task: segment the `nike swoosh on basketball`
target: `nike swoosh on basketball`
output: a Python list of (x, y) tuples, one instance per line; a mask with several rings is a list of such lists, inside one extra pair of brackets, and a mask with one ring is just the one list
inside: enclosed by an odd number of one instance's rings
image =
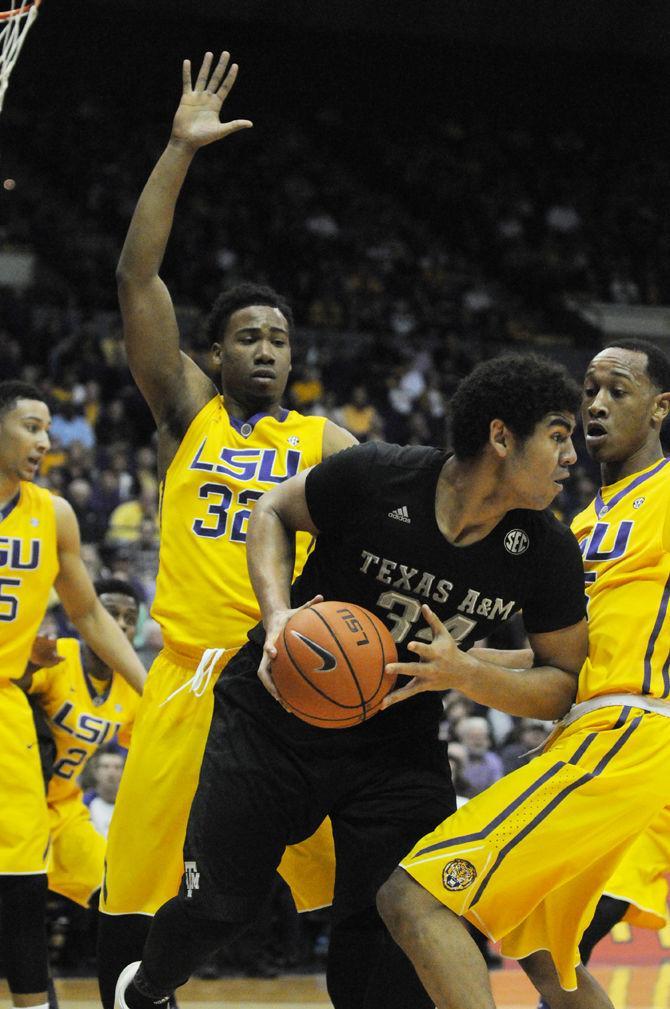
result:
[(296, 630), (292, 630), (291, 634), (300, 640), (310, 648), (319, 658), (323, 660), (323, 664), (320, 668), (316, 668), (314, 672), (328, 672), (335, 668), (337, 664), (337, 660), (335, 656), (321, 645)]

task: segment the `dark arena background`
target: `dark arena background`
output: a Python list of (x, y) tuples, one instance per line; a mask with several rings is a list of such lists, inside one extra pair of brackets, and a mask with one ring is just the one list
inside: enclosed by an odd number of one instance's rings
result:
[[(198, 66), (205, 50), (229, 49), (241, 72), (224, 118), (250, 118), (255, 127), (198, 153), (182, 193), (162, 271), (176, 304), (184, 349), (213, 374), (201, 325), (218, 290), (244, 279), (270, 283), (293, 303), (297, 327), (287, 405), (330, 417), (363, 439), (450, 446), (449, 399), (459, 379), (479, 361), (506, 349), (535, 350), (564, 362), (579, 382), (589, 357), (616, 336), (641, 336), (670, 348), (670, 6), (663, 0), (517, 0), (505, 3), (488, 0), (274, 0), (43, 0), (9, 82), (0, 119), (0, 376), (38, 383), (53, 402), (53, 438), (38, 481), (72, 503), (81, 526), (84, 558), (91, 573), (131, 578), (144, 600), (136, 647), (147, 666), (161, 646), (160, 630), (149, 614), (157, 570), (159, 509), (154, 423), (130, 376), (124, 354), (114, 272), (135, 201), (167, 138), (180, 92), (182, 58)], [(256, 933), (223, 952), (182, 993), (182, 1006), (329, 1006), (323, 974), (329, 927), (327, 911), (297, 917), (282, 891)], [(619, 924), (594, 954), (594, 967), (617, 1009), (670, 1008), (670, 930), (646, 931)], [(93, 918), (54, 895), (49, 912), (52, 967), (63, 1005), (96, 1005)], [(527, 732), (547, 730), (466, 703), (452, 717), (447, 699), (443, 738), (463, 749), (457, 721), (473, 714), (488, 719), (488, 751), (507, 772)], [(534, 993), (521, 971), (484, 944), (499, 1007), (534, 1007)], [(567, 522), (596, 492), (599, 476), (576, 433), (577, 464), (554, 509)], [(45, 625), (56, 634), (68, 630), (56, 598)], [(464, 798), (477, 793), (464, 768)], [(514, 628), (500, 645), (517, 643)]]

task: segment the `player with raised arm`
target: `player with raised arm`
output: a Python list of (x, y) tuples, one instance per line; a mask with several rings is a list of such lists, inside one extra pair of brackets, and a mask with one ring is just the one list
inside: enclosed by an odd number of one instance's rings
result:
[[(578, 679), (577, 704), (561, 722), (544, 753), (490, 787), (417, 843), (380, 891), (379, 906), (396, 941), (406, 950), (438, 1009), (494, 1009), (486, 966), (460, 919), (466, 917), (491, 938), (502, 940), (502, 953), (517, 958), (552, 1009), (613, 1009), (609, 997), (580, 962), (578, 943), (616, 866), (646, 830), (654, 829), (670, 802), (667, 755), (670, 744), (670, 621), (670, 459), (663, 456), (659, 431), (670, 410), (670, 369), (664, 355), (638, 341), (622, 341), (601, 351), (589, 364), (583, 385), (582, 418), (588, 451), (601, 465), (603, 484), (594, 501), (571, 523), (583, 556), (588, 600), (589, 652)], [(421, 645), (417, 654), (429, 658)]]
[(50, 830), (34, 721), (27, 697), (15, 681), (23, 676), (53, 586), (73, 624), (93, 651), (122, 674), (138, 693), (142, 690), (145, 672), (127, 639), (99, 601), (80, 556), (79, 528), (70, 504), (32, 483), (49, 443), (50, 411), (39, 389), (19, 381), (0, 382), (0, 702), (0, 905), (2, 942), (9, 987), (15, 1007), (47, 1004), (47, 950), (45, 920), (46, 873), (50, 844)]
[[(177, 321), (170, 294), (159, 273), (172, 225), (176, 202), (196, 151), (252, 124), (246, 120), (220, 123), (220, 112), (238, 73), (225, 52), (216, 64), (208, 52), (193, 84), (188, 60), (183, 65), (183, 90), (168, 143), (139, 197), (119, 262), (117, 282), (130, 369), (156, 421), (162, 494), (159, 572), (152, 614), (161, 625), (165, 646), (151, 667), (110, 828), (99, 934), (99, 980), (104, 1009), (112, 1009), (116, 977), (128, 961), (139, 958), (154, 912), (177, 892), (183, 871), (182, 844), (210, 722), (214, 681), (260, 616), (247, 571), (246, 544), (248, 519), (262, 493), (356, 441), (350, 434), (324, 418), (304, 416), (281, 406), (291, 366), (292, 312), (285, 300), (268, 287), (244, 283), (220, 294), (206, 323), (223, 393), (180, 349)], [(332, 838), (327, 823), (311, 843), (309, 860), (302, 851), (288, 850), (280, 870), (291, 886), (299, 910), (328, 904), (333, 883)], [(308, 551), (309, 535), (297, 536), (294, 567), (299, 572)]]
[[(214, 711), (184, 848), (186, 870), (179, 895), (162, 907), (154, 919), (142, 961), (123, 970), (116, 992), (121, 1008), (140, 1009), (167, 998), (215, 948), (239, 932), (258, 912), (286, 844), (305, 839), (328, 814), (333, 824), (337, 866), (327, 978), (329, 994), (336, 1009), (423, 1009), (432, 1005), (408, 960), (387, 935), (373, 903), (378, 888), (424, 825), (430, 830), (455, 808), (455, 796), (438, 730), (442, 709), (440, 692), (454, 686), (480, 702), (523, 716), (562, 717), (574, 699), (577, 673), (587, 652), (582, 562), (574, 536), (547, 511), (576, 457), (571, 440), (580, 393), (563, 368), (544, 359), (519, 355), (491, 360), (477, 367), (453, 397), (455, 455), (427, 447), (404, 448), (376, 443), (353, 447), (284, 483), (258, 501), (250, 527), (247, 560), (264, 619), (223, 672), (215, 688)], [(355, 726), (334, 731), (303, 723), (277, 703), (269, 667), (276, 637), (294, 611), (318, 595), (364, 606), (392, 628), (401, 664), (412, 658), (412, 638), (427, 642), (433, 633), (436, 661), (428, 664), (424, 692)], [(468, 658), (463, 650), (521, 609), (538, 667), (520, 672)], [(292, 538), (297, 530), (317, 537), (301, 575), (292, 585)]]

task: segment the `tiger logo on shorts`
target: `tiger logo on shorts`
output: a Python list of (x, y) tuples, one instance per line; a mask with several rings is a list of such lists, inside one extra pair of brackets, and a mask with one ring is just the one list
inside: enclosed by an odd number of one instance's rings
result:
[(470, 862), (464, 859), (453, 859), (445, 865), (442, 875), (443, 886), (450, 891), (459, 891), (465, 889), (473, 883), (477, 876), (477, 872), (474, 865)]

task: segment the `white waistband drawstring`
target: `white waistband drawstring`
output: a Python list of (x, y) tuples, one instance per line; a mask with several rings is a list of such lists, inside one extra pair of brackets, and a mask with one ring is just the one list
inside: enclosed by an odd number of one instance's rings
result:
[(204, 694), (208, 687), (210, 679), (223, 655), (228, 650), (224, 648), (211, 648), (204, 651), (193, 677), (187, 681), (170, 694), (159, 706), (163, 706), (183, 690), (188, 688), (198, 698)]

